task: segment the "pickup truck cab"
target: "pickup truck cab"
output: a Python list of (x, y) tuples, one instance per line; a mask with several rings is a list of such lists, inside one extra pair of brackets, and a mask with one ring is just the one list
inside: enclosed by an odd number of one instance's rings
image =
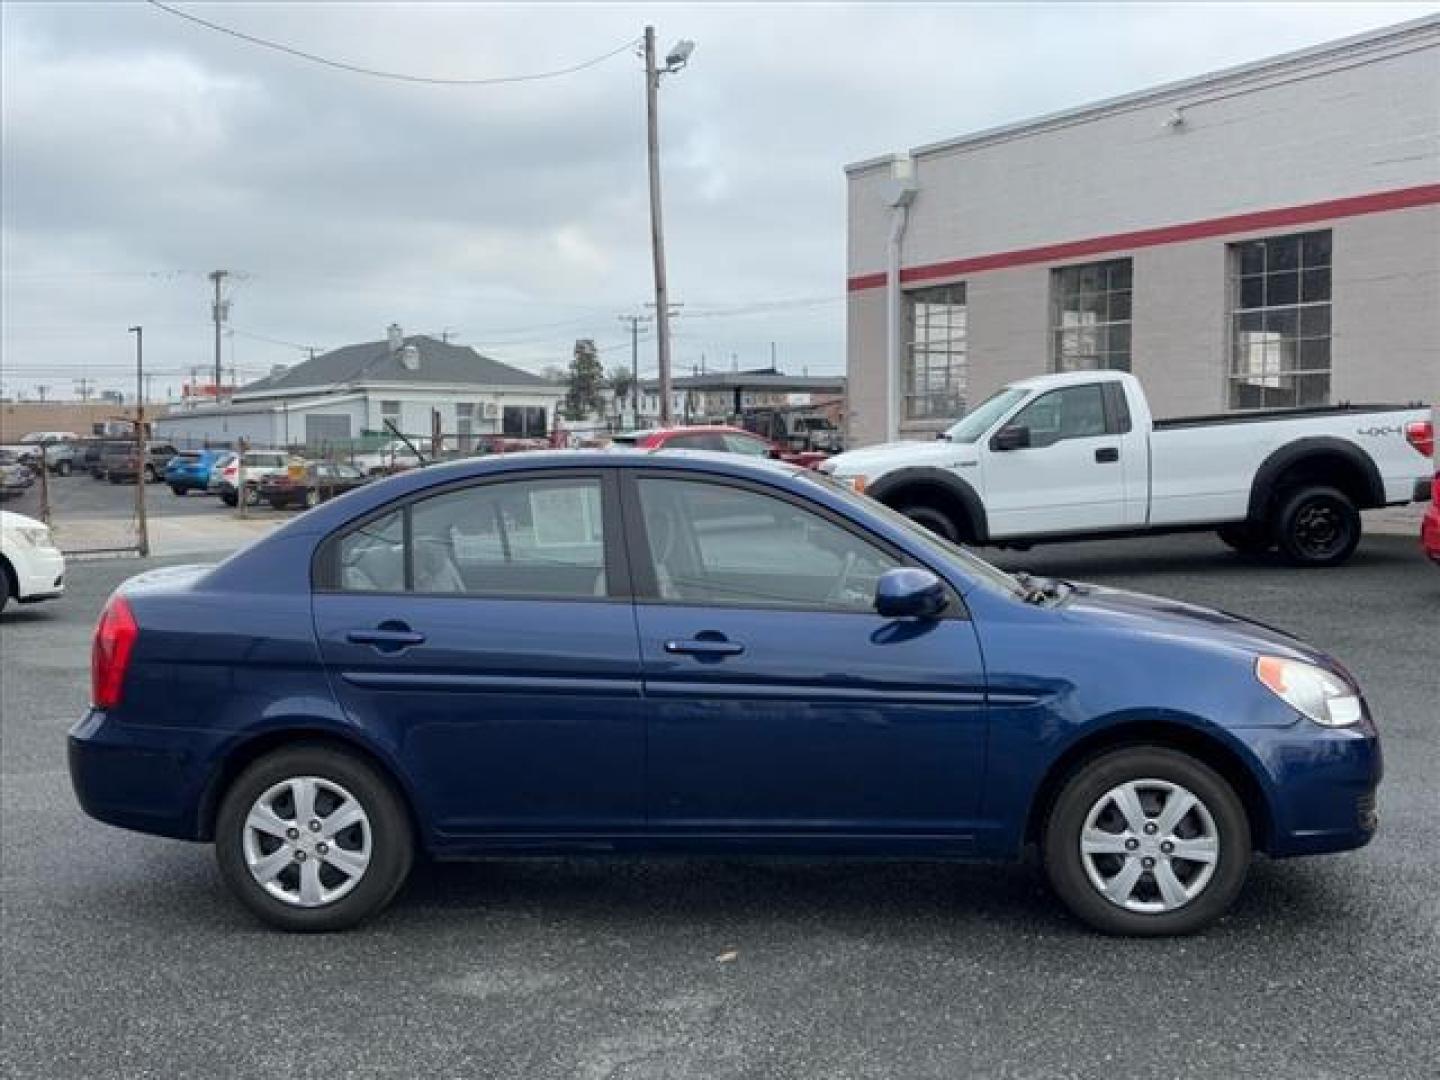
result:
[(1296, 565), (1329, 566), (1346, 561), (1362, 535), (1359, 510), (1429, 499), (1429, 462), (1420, 449), (1434, 435), (1428, 411), (1419, 407), (1333, 406), (1154, 420), (1139, 380), (1125, 372), (1081, 372), (1034, 377), (1005, 386), (931, 443), (894, 443), (846, 453), (827, 460), (820, 468), (951, 540), (1022, 548), (1040, 542), (1213, 529), (1235, 549), (1254, 554), (1276, 547)]

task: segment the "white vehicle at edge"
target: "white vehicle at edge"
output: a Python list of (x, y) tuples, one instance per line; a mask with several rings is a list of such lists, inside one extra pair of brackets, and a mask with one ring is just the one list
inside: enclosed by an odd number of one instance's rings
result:
[(54, 546), (50, 529), (40, 521), (9, 511), (0, 511), (0, 610), (4, 609), (11, 598), (26, 603), (62, 596), (64, 588), (65, 561), (62, 553)]
[(883, 502), (952, 541), (1017, 547), (1060, 540), (1211, 529), (1236, 550), (1255, 553), (1277, 546), (1294, 564), (1315, 566), (1335, 565), (1349, 558), (1361, 536), (1360, 510), (1429, 499), (1429, 463), (1419, 450), (1432, 430), (1428, 409), (1385, 406), (1327, 406), (1154, 420), (1139, 381), (1129, 373), (1088, 371), (1030, 378), (1003, 387), (932, 442), (892, 443), (846, 453), (823, 462), (821, 470)]

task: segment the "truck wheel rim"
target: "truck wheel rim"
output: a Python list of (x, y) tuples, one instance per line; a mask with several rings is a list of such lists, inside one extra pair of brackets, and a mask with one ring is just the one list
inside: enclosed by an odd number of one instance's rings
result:
[(1081, 860), (1091, 885), (1109, 902), (1128, 911), (1145, 914), (1163, 914), (1185, 907), (1205, 890), (1212, 878), (1219, 859), (1219, 836), (1211, 811), (1197, 795), (1176, 783), (1159, 779), (1137, 779), (1110, 789), (1095, 802), (1086, 818), (1078, 841)]
[(1347, 530), (1339, 508), (1327, 499), (1307, 504), (1296, 515), (1294, 533), (1297, 544), (1305, 553), (1313, 555), (1326, 555), (1340, 547), (1345, 539)]
[(270, 787), (256, 799), (245, 819), (241, 841), (245, 863), (253, 879), (271, 896), (293, 907), (312, 908), (334, 903), (352, 891), (363, 878), (372, 854), (372, 830), (364, 807), (348, 790), (331, 780), (311, 775), (286, 779)]

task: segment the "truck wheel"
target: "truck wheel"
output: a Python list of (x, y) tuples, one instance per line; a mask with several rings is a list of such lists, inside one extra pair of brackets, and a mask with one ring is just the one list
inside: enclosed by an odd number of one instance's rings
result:
[(373, 766), (352, 755), (326, 746), (301, 744), (271, 753), (251, 765), (227, 790), (216, 821), (215, 841), (218, 864), (229, 887), (255, 915), (274, 926), (291, 931), (332, 931), (350, 928), (384, 908), (403, 885), (413, 861), (413, 836), (406, 805), (388, 782)]
[(949, 515), (940, 510), (926, 504), (912, 504), (895, 508), (901, 514), (944, 539), (958, 544), (960, 538), (959, 531)]
[(1252, 526), (1248, 523), (1232, 523), (1220, 527), (1217, 531), (1217, 535), (1221, 541), (1237, 552), (1248, 555), (1260, 555), (1274, 547), (1274, 540), (1266, 530)]
[(1342, 564), (1352, 555), (1359, 542), (1362, 529), (1360, 515), (1353, 502), (1342, 491), (1328, 486), (1316, 485), (1296, 489), (1282, 496), (1275, 518), (1275, 532), (1281, 551), (1293, 565), (1309, 567), (1326, 567)]
[(1056, 799), (1045, 824), (1043, 850), (1046, 873), (1056, 894), (1078, 917), (1102, 932), (1119, 935), (1152, 936), (1192, 933), (1209, 925), (1227, 911), (1243, 884), (1252, 852), (1249, 825), (1242, 802), (1228, 783), (1212, 769), (1187, 754), (1159, 746), (1137, 746), (1116, 750), (1090, 760), (1069, 778)]

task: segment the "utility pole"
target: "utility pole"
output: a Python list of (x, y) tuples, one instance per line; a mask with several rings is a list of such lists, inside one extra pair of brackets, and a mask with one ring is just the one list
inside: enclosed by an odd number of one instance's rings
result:
[(641, 323), (650, 323), (651, 316), (636, 314), (622, 314), (618, 317), (622, 323), (628, 323), (631, 331), (632, 357), (631, 367), (632, 385), (631, 389), (632, 421), (634, 429), (639, 429), (639, 407), (640, 381), (638, 365), (638, 342)]
[(143, 327), (138, 325), (128, 328), (135, 335), (136, 347), (136, 408), (135, 423), (137, 460), (136, 465), (136, 480), (135, 509), (138, 532), (138, 550), (141, 557), (149, 556), (148, 522), (146, 514), (145, 491), (145, 469), (148, 459), (143, 389), (144, 382), (143, 359)]
[(214, 378), (216, 405), (220, 404), (220, 389), (222, 381), (222, 324), (227, 314), (221, 295), (222, 283), (228, 272), (224, 270), (216, 270), (207, 275), (214, 284), (214, 299), (212, 309), (214, 325)]
[(36, 389), (37, 394), (41, 403), (45, 403), (49, 389), (48, 385), (37, 384)]
[(661, 425), (669, 425), (672, 421), (671, 398), (671, 358), (659, 164), (658, 109), (659, 80), (662, 75), (676, 72), (685, 66), (694, 47), (693, 42), (681, 40), (667, 54), (663, 69), (656, 64), (654, 26), (646, 26), (644, 33), (644, 51), (647, 110), (647, 139), (653, 263), (654, 271)]
[(91, 395), (94, 384), (94, 382), (86, 377), (80, 377), (75, 380), (75, 387), (77, 395), (82, 403), (87, 402)]

